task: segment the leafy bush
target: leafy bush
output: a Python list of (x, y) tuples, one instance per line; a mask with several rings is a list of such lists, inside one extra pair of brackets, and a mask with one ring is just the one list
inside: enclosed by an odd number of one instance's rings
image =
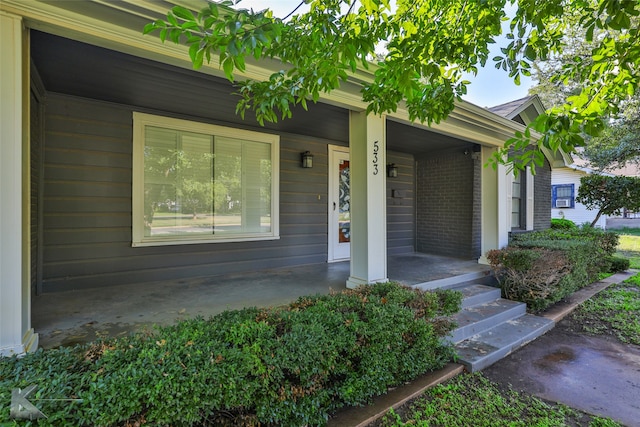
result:
[(609, 267), (607, 270), (608, 273), (616, 273), (628, 270), (630, 267), (630, 260), (626, 258), (615, 256), (611, 256), (607, 258), (607, 260)]
[(277, 309), (252, 308), (224, 312), (206, 321), (202, 319), (189, 320), (149, 333), (113, 340), (99, 341), (90, 345), (37, 352), (24, 357), (0, 360), (0, 420), (8, 418), (11, 389), (36, 384), (40, 387), (38, 396), (49, 398), (79, 398), (83, 401), (71, 404), (52, 401), (41, 408), (49, 417), (37, 425), (130, 425), (147, 423), (151, 425), (323, 425), (334, 410), (346, 405), (358, 405), (396, 385), (443, 366), (453, 355), (453, 349), (442, 338), (454, 327), (445, 317), (458, 311), (462, 294), (451, 291), (421, 292), (388, 282), (324, 296), (303, 297), (286, 307)]
[(578, 228), (576, 224), (572, 221), (567, 219), (561, 218), (552, 218), (551, 221), (551, 227), (552, 229), (556, 229), (573, 230)]
[(520, 301), (526, 303), (530, 311), (537, 312), (558, 301), (568, 294), (567, 283), (562, 283), (571, 272), (571, 265), (566, 255), (560, 250), (555, 250), (540, 248), (527, 249), (514, 247), (501, 250), (494, 250), (489, 252), (487, 256), (501, 286), (503, 297), (512, 300)]
[(618, 239), (618, 234), (588, 227), (572, 229), (554, 229), (530, 233), (515, 235), (507, 249), (490, 251), (487, 256), (502, 289), (503, 297), (527, 303), (529, 310), (535, 312), (540, 311), (590, 283), (597, 280), (600, 272), (609, 271), (612, 265), (611, 256), (615, 251)]

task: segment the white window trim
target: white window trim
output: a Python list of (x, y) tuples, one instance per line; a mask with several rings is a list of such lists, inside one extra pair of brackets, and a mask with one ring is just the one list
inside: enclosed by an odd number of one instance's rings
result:
[[(167, 117), (133, 112), (133, 159), (132, 170), (132, 247), (180, 245), (193, 244), (236, 242), (275, 240), (279, 239), (279, 147), (280, 139), (279, 135), (251, 131)], [(271, 147), (272, 175), (271, 182), (271, 232), (267, 234), (255, 235), (256, 234), (236, 235), (227, 238), (213, 237), (213, 235), (189, 236), (183, 238), (167, 237), (144, 238), (144, 154), (145, 126), (151, 126), (198, 133), (249, 140), (259, 142), (269, 143)]]

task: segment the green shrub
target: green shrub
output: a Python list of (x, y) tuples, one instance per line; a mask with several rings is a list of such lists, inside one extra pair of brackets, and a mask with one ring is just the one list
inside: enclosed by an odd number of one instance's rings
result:
[(615, 256), (611, 256), (607, 258), (607, 262), (609, 263), (609, 267), (607, 271), (609, 273), (616, 273), (628, 270), (630, 267), (630, 260), (626, 258)]
[(43, 403), (42, 410), (50, 418), (39, 420), (39, 425), (163, 425), (271, 425), (276, 426), (324, 425), (332, 412), (343, 406), (364, 404), (372, 397), (428, 371), (440, 368), (453, 357), (453, 349), (442, 339), (454, 327), (445, 317), (459, 310), (462, 294), (452, 291), (421, 292), (388, 282), (324, 296), (303, 297), (286, 307), (277, 309), (252, 308), (225, 312), (208, 320), (199, 319), (189, 320), (148, 333), (114, 340), (99, 341), (89, 345), (38, 352), (19, 358), (0, 359), (0, 420), (8, 419), (11, 389), (39, 385), (38, 398), (80, 398), (82, 402), (70, 404), (57, 402)]
[(560, 300), (573, 290), (572, 281), (567, 279), (571, 272), (571, 264), (564, 251), (541, 248), (533, 248), (529, 249), (516, 247), (509, 247), (503, 250), (494, 250), (489, 252), (487, 256), (501, 286), (503, 297), (509, 299), (526, 303), (530, 311), (537, 312)]
[(555, 229), (514, 235), (509, 246), (503, 250), (490, 251), (487, 255), (496, 276), (499, 281), (505, 298), (526, 302), (529, 310), (535, 312), (542, 310), (590, 283), (597, 280), (601, 272), (609, 271), (612, 267), (611, 257), (617, 246), (618, 234), (588, 227)]
[(551, 227), (552, 229), (556, 229), (573, 230), (578, 228), (576, 224), (572, 221), (567, 219), (561, 218), (552, 218), (551, 221)]

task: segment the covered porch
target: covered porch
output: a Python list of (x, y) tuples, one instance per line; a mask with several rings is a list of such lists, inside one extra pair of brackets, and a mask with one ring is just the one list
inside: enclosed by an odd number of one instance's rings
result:
[[(346, 262), (316, 264), (194, 279), (150, 282), (133, 286), (123, 285), (43, 294), (32, 299), (32, 324), (39, 337), (41, 347), (48, 348), (92, 341), (100, 336), (120, 336), (157, 325), (169, 325), (180, 320), (201, 316), (207, 318), (228, 309), (237, 309), (254, 306), (265, 307), (285, 304), (305, 295), (325, 294), (346, 289), (346, 281), (350, 273), (350, 264)], [(389, 278), (407, 285), (411, 285), (463, 276), (478, 278), (489, 274), (488, 266), (476, 263), (478, 261), (415, 253), (388, 257)]]

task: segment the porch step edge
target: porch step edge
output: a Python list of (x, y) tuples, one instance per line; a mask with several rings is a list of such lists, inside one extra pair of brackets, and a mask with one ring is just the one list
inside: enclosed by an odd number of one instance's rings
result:
[(413, 288), (419, 289), (424, 291), (429, 290), (448, 288), (456, 286), (466, 282), (470, 282), (484, 279), (491, 275), (491, 271), (489, 269), (484, 271), (480, 271), (468, 273), (451, 277), (424, 282), (412, 285)]
[(461, 310), (476, 305), (492, 302), (501, 298), (501, 289), (483, 284), (477, 284), (466, 284), (446, 289), (457, 290), (463, 294), (463, 299), (461, 305)]
[(554, 327), (556, 323), (548, 318), (526, 314), (516, 319), (510, 320), (460, 342), (455, 345), (458, 356), (458, 362), (463, 364), (471, 372), (475, 372), (490, 366), (504, 357), (542, 335)]

